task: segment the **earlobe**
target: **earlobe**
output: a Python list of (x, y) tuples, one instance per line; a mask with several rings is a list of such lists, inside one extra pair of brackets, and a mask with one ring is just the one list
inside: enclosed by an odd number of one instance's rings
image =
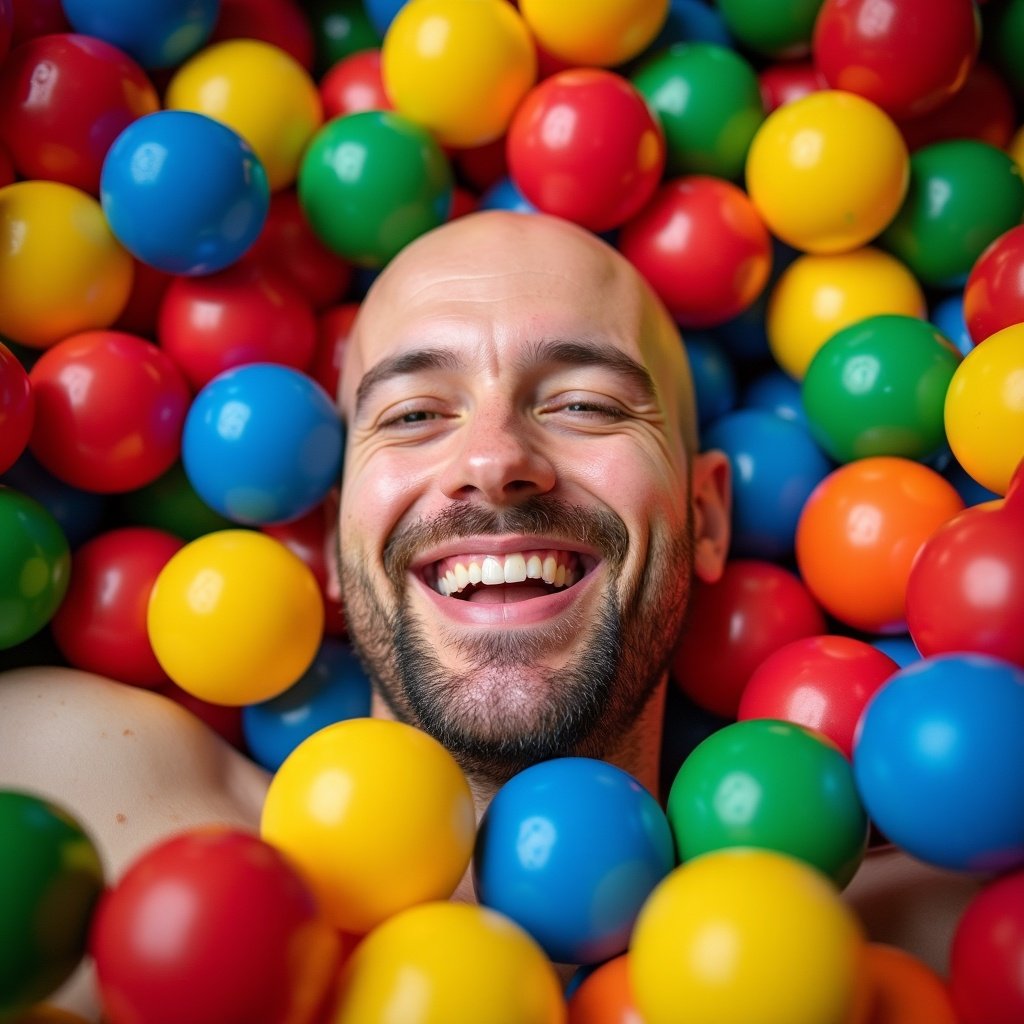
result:
[(731, 466), (726, 454), (717, 450), (709, 450), (694, 456), (692, 474), (692, 503), (694, 519), (694, 573), (704, 583), (715, 583), (721, 576), (728, 556), (731, 528)]

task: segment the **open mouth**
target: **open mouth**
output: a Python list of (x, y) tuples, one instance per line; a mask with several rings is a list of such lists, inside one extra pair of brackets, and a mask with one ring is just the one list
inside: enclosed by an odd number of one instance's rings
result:
[(574, 551), (555, 549), (531, 549), (504, 553), (466, 553), (442, 558), (424, 567), (423, 576), (426, 583), (436, 592), (444, 597), (476, 603), (511, 603), (547, 596), (569, 589), (597, 566), (597, 559)]

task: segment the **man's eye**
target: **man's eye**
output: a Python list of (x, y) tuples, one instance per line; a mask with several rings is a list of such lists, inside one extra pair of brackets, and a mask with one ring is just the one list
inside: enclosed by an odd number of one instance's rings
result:
[(392, 427), (413, 426), (440, 418), (438, 413), (425, 410), (412, 410), (398, 414), (387, 419), (382, 422), (382, 426), (387, 427)]
[(601, 417), (606, 418), (619, 418), (623, 417), (623, 411), (617, 407), (589, 401), (575, 401), (567, 403), (562, 407), (565, 411), (595, 418)]

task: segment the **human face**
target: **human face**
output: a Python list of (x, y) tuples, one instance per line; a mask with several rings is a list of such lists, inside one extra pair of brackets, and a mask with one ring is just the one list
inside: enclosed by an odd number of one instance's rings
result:
[(693, 526), (688, 497), (689, 466), (683, 427), (688, 376), (679, 340), (633, 271), (602, 242), (561, 221), (515, 215), (481, 215), (448, 226), (417, 242), (391, 264), (365, 302), (347, 354), (342, 401), (349, 429), (340, 514), (341, 579), (352, 636), (393, 715), (432, 732), (472, 771), (503, 778), (540, 758), (575, 753), (599, 757), (629, 730), (660, 681), (682, 624), (691, 575)]

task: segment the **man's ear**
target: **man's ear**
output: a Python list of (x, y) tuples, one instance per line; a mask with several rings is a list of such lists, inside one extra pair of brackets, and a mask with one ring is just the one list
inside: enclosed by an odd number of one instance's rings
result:
[(694, 573), (704, 583), (714, 583), (721, 577), (728, 554), (731, 529), (731, 466), (727, 455), (719, 450), (709, 450), (694, 456), (692, 470), (691, 498), (694, 520)]
[(324, 503), (324, 513), (326, 520), (324, 535), (324, 562), (326, 569), (326, 597), (333, 602), (341, 602), (339, 554), (339, 514), (340, 496), (339, 489), (336, 487), (331, 489)]

